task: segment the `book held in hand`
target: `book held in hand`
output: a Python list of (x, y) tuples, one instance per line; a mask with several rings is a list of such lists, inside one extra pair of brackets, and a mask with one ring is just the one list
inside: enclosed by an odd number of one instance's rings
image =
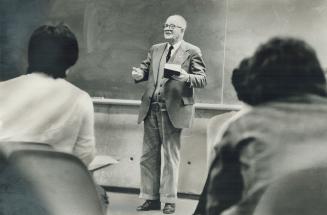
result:
[(181, 69), (181, 65), (177, 64), (165, 64), (164, 69), (164, 78), (171, 78), (172, 75), (179, 76), (180, 74)]

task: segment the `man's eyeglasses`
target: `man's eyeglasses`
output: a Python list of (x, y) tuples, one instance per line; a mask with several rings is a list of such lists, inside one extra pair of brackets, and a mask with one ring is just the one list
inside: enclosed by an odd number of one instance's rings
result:
[(174, 30), (176, 28), (182, 28), (182, 27), (172, 24), (165, 24), (164, 23), (163, 28), (168, 28), (172, 30)]

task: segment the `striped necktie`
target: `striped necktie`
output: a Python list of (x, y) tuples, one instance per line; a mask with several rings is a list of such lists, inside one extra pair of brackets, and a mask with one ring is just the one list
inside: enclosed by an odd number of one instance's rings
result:
[(166, 62), (168, 62), (171, 56), (171, 53), (174, 47), (171, 45), (170, 45), (167, 56), (166, 57)]

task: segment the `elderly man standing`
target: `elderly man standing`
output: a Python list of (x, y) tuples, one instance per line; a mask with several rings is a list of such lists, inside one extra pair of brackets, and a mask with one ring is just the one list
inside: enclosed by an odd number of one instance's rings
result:
[[(144, 203), (136, 209), (139, 211), (160, 210), (161, 206), (161, 202), (165, 203), (162, 213), (169, 214), (175, 212), (175, 203), (177, 196), (178, 173), (180, 157), (180, 141), (182, 128), (190, 128), (194, 112), (194, 99), (193, 88), (202, 88), (206, 86), (206, 81), (205, 66), (202, 58), (200, 49), (193, 45), (184, 41), (183, 38), (187, 24), (185, 19), (179, 15), (171, 15), (166, 21), (164, 25), (164, 37), (167, 42), (154, 45), (150, 48), (146, 59), (141, 63), (140, 68), (133, 68), (132, 75), (135, 82), (148, 81), (145, 92), (142, 97), (142, 101), (139, 114), (138, 123), (144, 122), (144, 133), (142, 157), (140, 162), (141, 170), (141, 178), (140, 197), (146, 199)], [(167, 67), (176, 72), (177, 70), (177, 75), (170, 75), (165, 74)], [(163, 170), (161, 176), (161, 145), (163, 149)]]

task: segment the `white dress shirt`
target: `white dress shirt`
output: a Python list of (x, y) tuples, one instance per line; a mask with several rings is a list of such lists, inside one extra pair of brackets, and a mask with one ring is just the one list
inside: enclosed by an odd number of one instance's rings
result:
[[(182, 40), (173, 45), (173, 49), (172, 49), (170, 57), (171, 56), (175, 55), (174, 54), (180, 46), (182, 42)], [(170, 45), (166, 48), (170, 49), (168, 48), (172, 45), (168, 44)]]

